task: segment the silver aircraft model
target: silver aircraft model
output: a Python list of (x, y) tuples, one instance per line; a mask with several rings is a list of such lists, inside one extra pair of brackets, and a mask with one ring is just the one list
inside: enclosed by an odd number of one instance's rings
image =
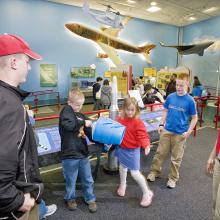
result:
[(197, 54), (200, 56), (203, 56), (204, 52), (204, 50), (214, 43), (214, 41), (210, 41), (208, 42), (196, 44), (186, 45), (165, 45), (164, 43), (160, 42), (160, 45), (163, 47), (168, 47), (175, 48), (179, 51), (177, 52), (182, 55)]
[(95, 13), (90, 11), (89, 4), (88, 0), (85, 0), (83, 6), (83, 11), (88, 14), (92, 16), (95, 20), (102, 24), (118, 29), (123, 29), (124, 27), (121, 21), (121, 17), (119, 12), (112, 11), (111, 9), (114, 9), (109, 5), (105, 5), (107, 8), (105, 12), (103, 13)]

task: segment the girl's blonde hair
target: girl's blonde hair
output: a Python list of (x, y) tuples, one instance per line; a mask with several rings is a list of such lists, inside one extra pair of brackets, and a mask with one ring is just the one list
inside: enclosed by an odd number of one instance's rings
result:
[(68, 102), (73, 103), (77, 100), (81, 99), (85, 99), (85, 97), (83, 93), (78, 89), (80, 88), (74, 88), (70, 90), (69, 93), (68, 98)]
[(139, 108), (137, 100), (133, 97), (129, 97), (129, 98), (124, 99), (124, 101), (122, 109), (122, 116), (125, 117), (126, 117), (125, 112), (126, 108), (127, 110), (130, 105), (134, 105), (136, 110), (135, 113), (134, 118), (138, 117), (140, 113), (140, 108)]

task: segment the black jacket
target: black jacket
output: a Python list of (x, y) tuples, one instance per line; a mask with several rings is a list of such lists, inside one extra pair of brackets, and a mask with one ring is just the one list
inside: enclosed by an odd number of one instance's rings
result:
[(24, 214), (17, 210), (21, 207), (24, 201), (24, 193), (30, 192), (32, 196), (39, 202), (43, 190), (43, 185), (41, 182), (38, 166), (38, 159), (37, 148), (32, 128), (29, 122), (29, 118), (22, 103), (23, 99), (28, 95), (28, 93), (7, 84), (0, 80), (0, 154), (0, 218), (8, 217), (4, 219), (16, 219)]
[(170, 94), (174, 92), (176, 92), (176, 81), (171, 80), (167, 85), (166, 90), (166, 97)]
[(74, 111), (71, 106), (67, 105), (62, 110), (60, 114), (59, 125), (59, 131), (61, 138), (61, 153), (62, 159), (70, 159), (72, 158), (79, 159), (87, 157), (89, 153), (88, 148), (88, 146), (85, 138), (77, 136), (79, 135), (79, 131), (81, 126), (84, 126), (84, 128), (84, 131), (87, 137), (91, 140), (92, 140), (91, 135), (91, 128), (88, 128), (83, 125), (85, 124), (85, 120), (88, 119), (86, 116), (79, 112), (74, 112)]
[(96, 100), (96, 94), (101, 88), (101, 84), (97, 82), (95, 83), (94, 83), (92, 87), (93, 87), (93, 92), (92, 90), (93, 94), (93, 98), (96, 102), (97, 98)]

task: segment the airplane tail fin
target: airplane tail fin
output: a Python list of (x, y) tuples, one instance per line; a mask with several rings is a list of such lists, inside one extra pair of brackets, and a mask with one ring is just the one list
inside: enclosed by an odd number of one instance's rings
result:
[(83, 7), (83, 12), (88, 13), (89, 13), (90, 9), (89, 8), (89, 4), (88, 0), (84, 0), (83, 6), (82, 9)]
[(139, 47), (139, 48), (144, 56), (147, 62), (151, 64), (150, 56), (149, 53), (150, 55), (150, 50), (151, 50), (157, 46), (154, 44), (149, 44), (141, 47)]

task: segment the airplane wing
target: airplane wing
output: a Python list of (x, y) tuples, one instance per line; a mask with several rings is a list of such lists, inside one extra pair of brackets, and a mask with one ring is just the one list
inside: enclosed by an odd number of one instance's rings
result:
[[(119, 32), (120, 34), (121, 29), (111, 27), (107, 28), (105, 27), (101, 27), (101, 30), (105, 33), (109, 35), (114, 37), (118, 37)], [(129, 16), (125, 17), (121, 20), (121, 22), (123, 25), (124, 26), (133, 18), (131, 17), (127, 17)]]
[(162, 47), (166, 47), (175, 48), (179, 51), (182, 51), (190, 49), (196, 45), (166, 45), (162, 42), (160, 42), (160, 44)]
[(116, 66), (122, 63), (121, 62), (121, 61), (118, 55), (116, 50), (113, 48), (103, 43), (99, 42), (96, 43), (104, 50), (106, 54), (108, 54), (109, 57)]

